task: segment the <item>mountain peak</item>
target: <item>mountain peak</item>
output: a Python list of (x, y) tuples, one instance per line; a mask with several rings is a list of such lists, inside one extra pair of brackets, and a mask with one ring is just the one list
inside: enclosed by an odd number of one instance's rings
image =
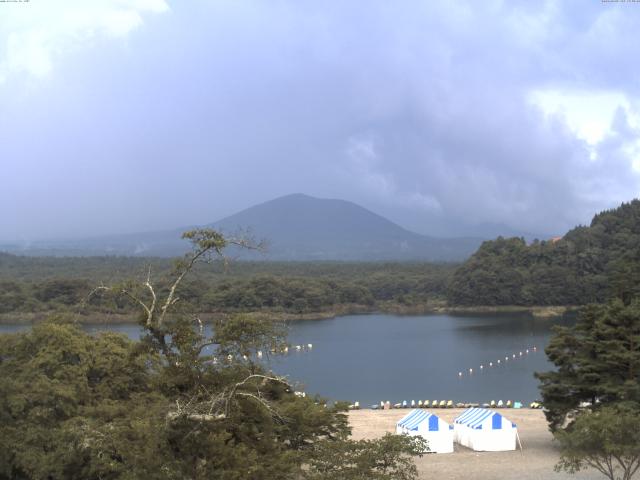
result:
[(361, 206), (347, 200), (318, 198), (300, 193), (293, 193), (253, 206), (212, 224), (214, 228), (227, 232), (248, 229), (258, 238), (265, 238), (270, 244), (269, 258), (283, 260), (430, 260), (451, 260), (463, 258), (471, 253), (480, 242), (473, 240), (444, 240), (427, 237), (409, 231), (381, 216)]
[(307, 194), (301, 193), (290, 193), (292, 194), (288, 194), (278, 197), (263, 203), (268, 203), (269, 201), (290, 200), (302, 199), (309, 200), (320, 200), (320, 199)]
[(329, 203), (350, 204), (355, 206), (359, 206), (351, 201), (341, 199), (325, 198), (316, 197), (302, 193), (291, 193), (266, 201), (254, 206), (266, 205), (264, 204), (295, 202), (304, 202), (308, 204)]

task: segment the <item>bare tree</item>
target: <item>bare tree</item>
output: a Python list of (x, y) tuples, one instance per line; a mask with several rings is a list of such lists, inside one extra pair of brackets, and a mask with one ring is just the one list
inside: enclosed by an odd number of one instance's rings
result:
[[(143, 326), (158, 343), (163, 353), (170, 356), (171, 352), (167, 348), (166, 336), (167, 332), (166, 326), (167, 316), (175, 305), (180, 299), (177, 294), (178, 289), (183, 280), (194, 268), (199, 263), (211, 263), (214, 259), (222, 260), (226, 268), (230, 259), (224, 254), (225, 247), (234, 246), (244, 249), (264, 251), (264, 241), (256, 242), (248, 236), (227, 237), (213, 229), (205, 228), (192, 230), (183, 233), (182, 238), (191, 241), (193, 249), (181, 259), (176, 262), (167, 294), (163, 299), (159, 299), (157, 289), (151, 281), (151, 268), (149, 267), (145, 281), (139, 283), (131, 281), (117, 286), (99, 286), (90, 293), (89, 297), (101, 291), (106, 291), (127, 297), (139, 307), (144, 315)], [(202, 329), (202, 320), (195, 314), (192, 320)]]
[[(263, 251), (265, 242), (256, 242), (248, 236), (227, 237), (212, 229), (196, 229), (184, 233), (181, 237), (192, 242), (192, 250), (176, 262), (172, 277), (166, 289), (160, 290), (152, 281), (150, 267), (144, 281), (140, 282), (131, 281), (117, 286), (101, 286), (94, 289), (90, 296), (100, 292), (109, 292), (126, 297), (138, 306), (142, 315), (141, 322), (155, 346), (169, 364), (179, 367), (184, 356), (176, 348), (176, 344), (172, 337), (178, 333), (175, 326), (177, 318), (171, 318), (175, 306), (179, 301), (179, 287), (187, 275), (192, 272), (198, 263), (210, 263), (215, 260), (222, 260), (226, 269), (229, 261), (223, 250), (232, 245), (244, 249)], [(268, 411), (278, 421), (284, 420), (273, 408), (263, 393), (264, 388), (271, 382), (280, 383), (290, 388), (285, 378), (257, 373), (254, 368), (247, 368), (247, 374), (243, 379), (217, 391), (211, 391), (204, 383), (191, 390), (186, 398), (176, 400), (176, 409), (169, 414), (169, 418), (174, 419), (185, 416), (192, 420), (204, 421), (226, 418), (240, 399), (252, 400)], [(191, 314), (188, 328), (196, 331), (195, 341), (189, 344), (190, 359), (200, 358), (205, 348), (222, 344), (219, 336), (207, 337), (204, 332), (204, 324), (198, 314)], [(256, 335), (267, 335), (270, 330), (265, 330)]]

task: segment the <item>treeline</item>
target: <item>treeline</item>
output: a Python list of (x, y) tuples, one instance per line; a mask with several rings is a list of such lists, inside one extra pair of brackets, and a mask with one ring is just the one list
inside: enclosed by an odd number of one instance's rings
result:
[(484, 242), (477, 252), (455, 271), (448, 290), (447, 299), (450, 305), (580, 305), (603, 302), (614, 296), (627, 301), (640, 293), (640, 200), (634, 200), (615, 209), (596, 214), (589, 227), (581, 226), (570, 231), (561, 239), (554, 241), (535, 241), (528, 246), (523, 238), (499, 238), (493, 241)]
[[(358, 306), (357, 311), (416, 311), (436, 306), (520, 306), (581, 305), (604, 302), (613, 297), (627, 300), (640, 294), (640, 200), (636, 200), (596, 215), (589, 226), (579, 226), (557, 241), (535, 241), (529, 245), (523, 238), (501, 238), (485, 242), (465, 264), (332, 262), (232, 262), (228, 269), (222, 262), (198, 266), (189, 282), (182, 285), (181, 301), (203, 312), (235, 312), (262, 311), (296, 313), (344, 312), (344, 306)], [(95, 257), (76, 258), (23, 257), (0, 253), (0, 314), (48, 312), (54, 310), (125, 314), (133, 310), (133, 305), (124, 298), (87, 297), (97, 285), (110, 285), (133, 278), (140, 280), (150, 271), (154, 278), (167, 277), (173, 268), (172, 260), (156, 258)]]
[[(379, 309), (385, 306), (412, 307), (444, 302), (448, 283), (455, 266), (450, 264), (405, 263), (291, 263), (233, 262), (226, 270), (221, 263), (199, 266), (190, 281), (183, 284), (180, 292), (181, 302), (204, 312), (275, 311), (293, 313), (305, 313), (329, 311), (343, 305), (359, 305), (365, 310)], [(125, 298), (112, 298), (108, 295), (89, 296), (96, 286), (113, 284), (129, 278), (144, 278), (150, 267), (152, 276), (161, 277), (171, 271), (172, 262), (162, 259), (131, 259), (102, 257), (65, 259), (17, 257), (5, 254), (0, 256), (0, 313), (22, 312), (77, 311), (84, 313), (126, 313), (133, 310), (134, 305)]]

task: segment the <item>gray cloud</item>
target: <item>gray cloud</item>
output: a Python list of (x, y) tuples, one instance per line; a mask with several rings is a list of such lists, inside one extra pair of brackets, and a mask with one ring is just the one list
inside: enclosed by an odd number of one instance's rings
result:
[[(476, 224), (495, 223), (532, 232), (557, 233), (589, 219), (594, 212), (638, 195), (640, 175), (631, 163), (638, 158), (638, 70), (631, 51), (640, 9), (635, 5), (551, 1), (535, 8), (528, 2), (403, 2), (268, 2), (172, 3), (171, 10), (148, 19), (125, 39), (106, 39), (58, 56), (49, 76), (34, 79), (14, 74), (0, 86), (0, 158), (2, 173), (0, 239), (41, 238), (145, 230), (212, 221), (246, 206), (292, 192), (350, 199), (382, 213), (424, 233), (473, 233)], [(529, 101), (533, 91), (579, 92), (588, 100), (590, 92), (616, 92), (628, 100), (628, 109), (618, 111), (604, 140), (593, 146), (578, 136), (561, 114), (545, 114)]]

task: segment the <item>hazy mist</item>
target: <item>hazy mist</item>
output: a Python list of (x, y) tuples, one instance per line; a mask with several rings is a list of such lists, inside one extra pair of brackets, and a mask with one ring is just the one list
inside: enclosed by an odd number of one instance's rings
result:
[(156, 230), (211, 222), (254, 204), (294, 192), (353, 201), (417, 232), (435, 235), (473, 235), (490, 224), (519, 231), (554, 234), (590, 220), (592, 213), (638, 196), (640, 184), (640, 70), (638, 59), (640, 4), (573, 1), (522, 2), (252, 1), (176, 2), (162, 0), (67, 2), (0, 3), (0, 240), (16, 241)]

